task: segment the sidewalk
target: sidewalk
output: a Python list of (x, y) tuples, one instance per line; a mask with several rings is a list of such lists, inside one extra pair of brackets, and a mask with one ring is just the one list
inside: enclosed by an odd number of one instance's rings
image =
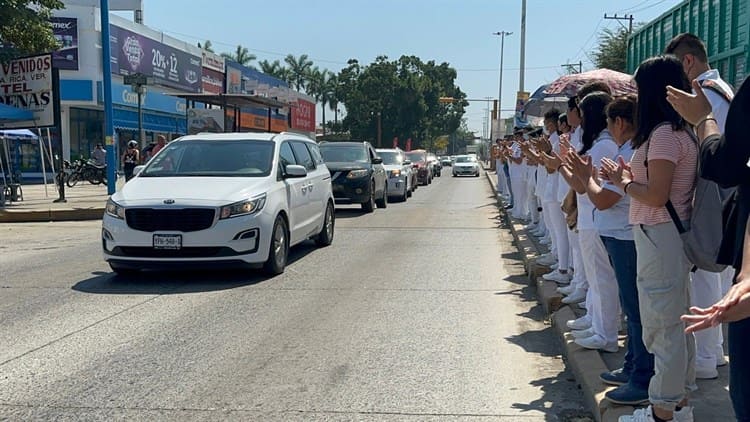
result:
[[(102, 219), (106, 202), (108, 198), (107, 187), (103, 185), (93, 185), (85, 181), (79, 183), (73, 188), (65, 187), (65, 195), (67, 202), (63, 203), (54, 203), (53, 201), (58, 198), (57, 186), (50, 184), (46, 185), (46, 194), (44, 184), (30, 184), (22, 185), (23, 200), (15, 202), (6, 202), (4, 207), (0, 209), (0, 223), (54, 221), (93, 220)], [(116, 187), (120, 189), (124, 183), (124, 179), (120, 178)]]
[[(616, 353), (604, 353), (585, 349), (575, 344), (565, 323), (569, 320), (576, 318), (584, 313), (577, 306), (572, 308), (561, 303), (562, 296), (556, 292), (556, 283), (543, 280), (540, 276), (550, 269), (536, 264), (535, 259), (547, 251), (545, 247), (539, 244), (535, 237), (527, 233), (522, 222), (516, 220), (505, 214), (506, 220), (522, 256), (530, 284), (537, 285), (537, 299), (549, 315), (552, 324), (562, 342), (567, 365), (575, 375), (584, 395), (588, 407), (598, 422), (616, 422), (621, 415), (633, 414), (634, 408), (629, 406), (620, 406), (612, 404), (603, 397), (608, 390), (613, 388), (602, 383), (599, 378), (600, 373), (609, 370), (616, 369), (622, 365), (625, 352), (624, 337), (620, 337), (620, 351)], [(694, 408), (694, 421), (730, 421), (735, 419), (728, 392), (729, 376), (728, 366), (718, 368), (719, 378), (715, 380), (697, 380), (698, 390), (690, 395), (690, 403)], [(489, 171), (485, 171), (493, 192), (496, 192), (496, 173)]]

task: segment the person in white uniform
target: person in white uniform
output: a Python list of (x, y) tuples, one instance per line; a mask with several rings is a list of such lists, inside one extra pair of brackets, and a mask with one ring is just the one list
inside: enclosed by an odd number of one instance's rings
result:
[(516, 138), (512, 144), (508, 161), (509, 165), (510, 183), (513, 194), (514, 201), (514, 206), (512, 210), (512, 217), (516, 219), (528, 219), (527, 183), (526, 176), (526, 167), (518, 138)]
[[(689, 80), (699, 80), (705, 94), (711, 105), (713, 113), (720, 131), (723, 135), (728, 111), (733, 95), (733, 90), (720, 76), (718, 71), (709, 67), (706, 48), (702, 41), (694, 34), (684, 33), (673, 38), (666, 48), (664, 53), (675, 55), (682, 63), (685, 73)], [(717, 366), (722, 366), (728, 364), (724, 357), (722, 327), (718, 326), (701, 331), (695, 333), (696, 347), (696, 379), (714, 379), (718, 377)], [(730, 266), (722, 273), (714, 273), (702, 270), (698, 270), (691, 274), (692, 288), (691, 305), (701, 308), (707, 308), (721, 299), (731, 285), (734, 271)], [(730, 189), (723, 194), (727, 197), (732, 193)]]

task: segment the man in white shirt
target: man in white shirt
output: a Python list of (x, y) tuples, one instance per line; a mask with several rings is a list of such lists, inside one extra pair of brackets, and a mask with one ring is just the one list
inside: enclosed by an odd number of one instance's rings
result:
[[(695, 80), (699, 81), (710, 104), (719, 129), (723, 134), (728, 111), (733, 95), (733, 90), (720, 76), (718, 70), (711, 69), (708, 62), (706, 47), (699, 37), (689, 33), (684, 33), (673, 38), (666, 48), (664, 53), (674, 55), (681, 61), (686, 75), (690, 81)], [(721, 325), (713, 328), (701, 331), (695, 334), (697, 350), (696, 357), (696, 379), (713, 379), (718, 377), (717, 366), (721, 366), (726, 364), (723, 351), (723, 339)], [(729, 289), (735, 271), (730, 267), (723, 273), (713, 273), (701, 270), (692, 273), (692, 283), (693, 291), (691, 295), (692, 306), (708, 307), (722, 298), (725, 289)]]

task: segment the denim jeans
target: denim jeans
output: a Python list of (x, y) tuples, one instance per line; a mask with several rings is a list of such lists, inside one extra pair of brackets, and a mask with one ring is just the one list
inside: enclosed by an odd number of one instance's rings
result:
[(644, 390), (648, 389), (649, 382), (654, 372), (654, 356), (647, 351), (642, 338), (642, 329), (636, 281), (636, 256), (635, 241), (622, 240), (601, 236), (602, 240), (609, 256), (618, 283), (621, 308), (627, 319), (627, 347), (623, 369), (630, 377), (630, 384), (634, 387)]
[(750, 422), (750, 317), (741, 321), (733, 322), (728, 324), (728, 331), (729, 335), (728, 348), (730, 359), (729, 372), (730, 370), (730, 394), (737, 421), (746, 422)]
[(509, 172), (509, 167), (507, 163), (507, 162), (503, 164), (503, 171), (505, 175), (505, 179), (507, 182), (507, 187), (510, 194), (510, 205), (514, 207), (514, 199), (512, 187), (511, 180)]

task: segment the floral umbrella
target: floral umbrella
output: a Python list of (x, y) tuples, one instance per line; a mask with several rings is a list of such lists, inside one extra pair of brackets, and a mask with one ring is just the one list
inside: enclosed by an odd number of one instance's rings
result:
[(530, 97), (528, 102), (524, 106), (523, 114), (528, 116), (541, 117), (548, 111), (556, 107), (558, 110), (565, 111), (568, 98), (564, 95), (560, 94), (548, 94), (545, 92), (549, 85), (543, 85), (536, 90)]
[(631, 75), (607, 69), (597, 69), (591, 71), (575, 74), (566, 75), (559, 78), (550, 84), (544, 92), (545, 95), (563, 95), (569, 97), (575, 96), (580, 88), (587, 83), (597, 81), (603, 81), (607, 83), (615, 96), (630, 94), (635, 94), (637, 90)]

